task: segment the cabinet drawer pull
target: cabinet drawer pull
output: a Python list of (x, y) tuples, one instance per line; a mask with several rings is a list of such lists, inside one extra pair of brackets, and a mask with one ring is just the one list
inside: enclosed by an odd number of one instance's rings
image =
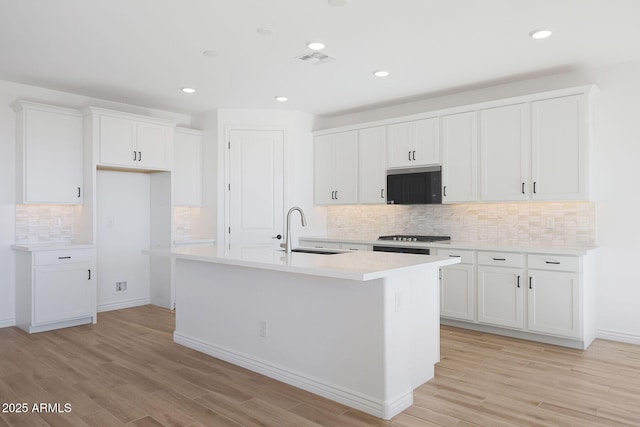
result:
[(60, 256), (57, 258), (61, 260), (64, 259), (71, 259), (71, 256)]
[(462, 256), (460, 255), (454, 255), (450, 254), (449, 257), (455, 257), (459, 258)]
[(506, 259), (504, 258), (495, 258), (494, 256), (493, 260), (496, 261), (506, 261)]
[(517, 288), (518, 288), (522, 287), (520, 285), (520, 275), (518, 275), (517, 278)]
[(558, 261), (545, 261), (546, 264), (559, 265), (560, 265), (560, 262)]

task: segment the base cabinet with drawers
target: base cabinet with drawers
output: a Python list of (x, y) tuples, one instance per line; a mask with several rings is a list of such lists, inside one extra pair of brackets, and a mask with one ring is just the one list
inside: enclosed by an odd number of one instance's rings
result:
[(17, 278), (16, 301), (16, 322), (18, 327), (30, 333), (46, 331), (71, 326), (96, 322), (96, 293), (94, 249), (78, 249), (45, 250), (31, 251), (16, 251), (16, 274)]
[(474, 251), (466, 250), (444, 249), (437, 249), (437, 255), (442, 256), (460, 258), (460, 263), (440, 269), (440, 316), (449, 318), (472, 321), (475, 319), (476, 301), (474, 263), (475, 255)]

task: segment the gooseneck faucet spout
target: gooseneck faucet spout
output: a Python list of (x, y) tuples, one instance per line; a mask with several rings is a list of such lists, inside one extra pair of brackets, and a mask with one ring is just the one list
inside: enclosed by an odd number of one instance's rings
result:
[(301, 217), (302, 227), (307, 225), (306, 219), (304, 213), (300, 207), (292, 207), (287, 214), (286, 226), (285, 235), (285, 243), (282, 243), (280, 246), (284, 248), (286, 253), (291, 253), (292, 249), (291, 236), (291, 215), (294, 211), (298, 211)]

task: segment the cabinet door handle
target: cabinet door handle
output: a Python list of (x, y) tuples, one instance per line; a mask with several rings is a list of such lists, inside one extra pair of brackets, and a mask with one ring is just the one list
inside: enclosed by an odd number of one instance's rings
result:
[(461, 255), (454, 255), (450, 254), (449, 257), (452, 257), (461, 258)]
[(533, 193), (536, 194), (537, 192), (536, 186), (536, 182), (534, 180), (533, 185)]
[(560, 262), (556, 261), (545, 261), (546, 264), (559, 265), (560, 265)]
[(408, 151), (408, 160), (411, 161), (411, 151)]
[(446, 197), (447, 195), (446, 191), (447, 187), (446, 184), (443, 188), (443, 196)]
[(61, 260), (64, 259), (71, 259), (71, 256), (60, 256), (57, 258)]
[(91, 280), (91, 269), (88, 269), (88, 280)]
[(415, 157), (415, 151), (412, 151), (412, 158), (413, 156), (412, 160), (415, 161), (416, 160)]
[(281, 234), (277, 234), (277, 235), (272, 237), (272, 239), (276, 239), (279, 240), (283, 237), (282, 236)]
[(133, 154), (134, 152), (133, 161), (137, 161), (137, 153), (134, 149)]
[(335, 193), (335, 199), (338, 200), (338, 190), (336, 190)]
[(506, 259), (504, 258), (495, 258), (494, 256), (493, 260), (496, 261), (506, 261)]
[(532, 286), (533, 276), (530, 276), (529, 279), (529, 289), (532, 289)]
[(525, 184), (526, 183), (522, 182), (522, 194), (525, 194)]
[(141, 161), (141, 151), (138, 151), (138, 161)]
[(77, 193), (78, 191), (77, 196), (79, 199), (81, 196), (81, 188), (79, 187), (77, 187)]
[(518, 275), (517, 278), (517, 288), (518, 288), (522, 287), (520, 285), (520, 275)]
[(381, 196), (380, 196), (383, 200), (384, 198), (384, 189), (381, 189), (381, 194), (380, 192)]

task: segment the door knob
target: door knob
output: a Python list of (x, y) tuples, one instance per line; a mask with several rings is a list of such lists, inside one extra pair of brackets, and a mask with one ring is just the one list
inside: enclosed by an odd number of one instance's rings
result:
[(280, 240), (282, 237), (282, 235), (280, 234), (275, 235), (277, 236), (272, 237), (272, 239), (276, 239)]

